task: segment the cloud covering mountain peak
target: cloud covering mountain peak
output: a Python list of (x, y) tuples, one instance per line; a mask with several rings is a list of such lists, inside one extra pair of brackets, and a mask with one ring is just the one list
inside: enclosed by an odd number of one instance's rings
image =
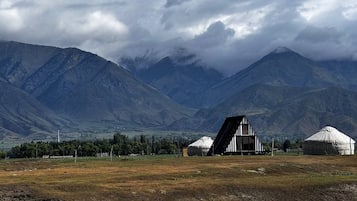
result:
[(304, 0), (300, 1), (277, 0), (269, 1), (258, 0), (254, 1), (206, 0), (151, 0), (146, 2), (144, 7), (141, 0), (62, 1), (58, 0), (49, 1), (1, 0), (0, 5), (0, 40), (10, 40), (64, 47), (76, 47), (98, 54), (114, 61), (118, 61), (120, 57), (143, 55), (149, 50), (163, 54), (177, 47), (183, 47), (195, 54), (205, 62), (227, 74), (231, 74), (249, 65), (256, 59), (268, 53), (276, 47), (281, 46), (289, 47), (313, 59), (357, 58), (357, 28), (353, 28), (357, 19), (357, 5), (353, 0), (339, 1)]

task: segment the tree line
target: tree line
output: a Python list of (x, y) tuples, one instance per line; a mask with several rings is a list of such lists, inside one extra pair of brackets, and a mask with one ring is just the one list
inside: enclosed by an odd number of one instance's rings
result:
[(127, 136), (120, 133), (115, 133), (112, 139), (106, 139), (86, 141), (81, 141), (77, 140), (58, 142), (34, 142), (24, 143), (14, 147), (6, 153), (0, 153), (0, 157), (5, 157), (5, 155), (11, 158), (34, 158), (46, 156), (67, 156), (71, 155), (74, 156), (76, 152), (78, 157), (95, 156), (99, 153), (108, 153), (112, 152), (112, 154), (118, 156), (120, 155), (137, 154), (147, 155), (152, 154), (175, 154), (179, 153), (181, 149), (190, 143), (189, 139), (179, 138), (170, 139), (166, 138), (161, 138), (155, 139), (155, 136), (148, 137), (143, 135), (137, 136), (130, 138)]
[[(114, 156), (134, 154), (146, 155), (155, 154), (178, 154), (183, 147), (186, 147), (193, 141), (187, 138), (167, 138), (151, 136), (149, 137), (144, 135), (136, 136), (130, 138), (127, 136), (120, 133), (115, 133), (112, 139), (90, 140), (84, 141), (76, 140), (59, 142), (30, 142), (21, 144), (12, 148), (9, 152), (0, 151), (0, 158), (10, 157), (11, 158), (36, 158), (46, 156), (75, 156), (76, 151), (78, 157), (95, 156), (99, 153), (108, 153), (112, 152)], [(298, 140), (291, 142), (287, 139), (284, 141), (275, 140), (274, 147), (280, 149), (286, 152), (289, 149), (293, 149), (302, 148), (302, 141)], [(264, 142), (263, 144), (266, 151), (271, 151), (271, 142)]]

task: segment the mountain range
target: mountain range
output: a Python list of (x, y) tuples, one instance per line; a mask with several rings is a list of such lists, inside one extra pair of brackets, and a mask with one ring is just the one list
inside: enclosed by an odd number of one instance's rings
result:
[(180, 120), (171, 125), (172, 129), (181, 128), (203, 130), (218, 130), (224, 117), (242, 114), (246, 114), (256, 127), (257, 132), (264, 135), (306, 136), (315, 132), (325, 125), (332, 125), (345, 132), (357, 137), (357, 113), (355, 108), (357, 100), (357, 90), (355, 76), (357, 67), (353, 61), (331, 61), (317, 62), (304, 57), (288, 48), (278, 48), (238, 73), (218, 83), (203, 93), (198, 95), (195, 102), (200, 104), (202, 108), (193, 117)]
[(226, 79), (207, 90), (203, 93), (196, 96), (196, 102), (202, 107), (210, 107), (222, 102), (239, 91), (256, 84), (265, 84), (275, 86), (285, 86), (308, 87), (316, 88), (334, 86), (352, 90), (357, 90), (357, 82), (353, 76), (357, 74), (355, 63), (348, 65), (348, 66), (341, 62), (339, 66), (334, 65), (332, 61), (318, 62), (304, 57), (288, 48), (280, 47), (265, 56), (243, 70)]
[[(190, 54), (183, 50), (182, 50), (177, 53), (163, 58), (156, 62), (152, 62), (152, 59), (145, 63), (145, 58), (138, 58), (132, 59), (128, 58), (121, 60), (121, 64), (131, 71), (134, 75), (148, 84), (154, 87), (171, 98), (174, 101), (188, 107), (199, 108), (192, 97), (193, 97), (204, 92), (215, 84), (223, 80), (223, 76), (221, 73), (214, 69), (206, 67), (194, 54)], [(137, 65), (141, 67), (136, 67)]]
[[(179, 105), (157, 90), (132, 76), (128, 71), (121, 67), (96, 55), (73, 48), (59, 48), (26, 44), (15, 42), (0, 42), (0, 74), (2, 82), (1, 89), (1, 96), (12, 98), (7, 101), (3, 100), (2, 106), (11, 110), (21, 109), (23, 118), (19, 119), (16, 113), (5, 113), (1, 114), (2, 119), (14, 119), (14, 124), (3, 121), (0, 126), (6, 133), (1, 135), (7, 135), (7, 131), (23, 136), (38, 131), (44, 133), (52, 132), (58, 129), (79, 130), (84, 128), (105, 129), (112, 127), (129, 126), (162, 127), (180, 118), (190, 115), (191, 111)], [(23, 123), (29, 117), (33, 119), (41, 119), (36, 123)], [(65, 126), (59, 122), (67, 122), (71, 123)], [(19, 129), (13, 124), (21, 126), (24, 130)], [(11, 104), (11, 100), (16, 101)], [(31, 112), (34, 110), (39, 112)]]
[(120, 128), (163, 129), (183, 131), (202, 131), (217, 132), (221, 124), (227, 116), (246, 114), (258, 134), (269, 136), (295, 136), (306, 137), (326, 125), (331, 125), (353, 136), (357, 136), (357, 80), (357, 62), (351, 60), (315, 61), (305, 57), (285, 47), (278, 48), (232, 76), (224, 78), (221, 73), (204, 65), (194, 54), (183, 54), (169, 55), (157, 60), (151, 58), (135, 60), (122, 59), (119, 65), (88, 52), (73, 48), (61, 48), (2, 41), (0, 47), (0, 138), (5, 139), (17, 137), (42, 137), (62, 128), (69, 132), (80, 132), (84, 130), (97, 130), (101, 132), (113, 132)]
[(224, 119), (228, 116), (234, 116), (240, 114), (247, 115), (257, 133), (261, 135), (272, 136), (304, 137), (317, 131), (328, 124), (336, 127), (342, 131), (350, 134), (356, 137), (357, 129), (357, 112), (356, 108), (357, 104), (357, 92), (351, 91), (337, 87), (315, 88), (308, 88), (285, 86), (262, 85), (258, 84), (247, 88), (236, 94), (225, 101), (213, 107), (199, 110), (192, 118), (185, 118), (175, 122), (171, 125), (172, 129), (192, 129), (214, 131), (219, 129), (222, 123), (222, 119)]
[(23, 136), (27, 136), (36, 133), (47, 133), (57, 129), (61, 127), (65, 127), (70, 126), (70, 122), (58, 116), (52, 111), (48, 108), (44, 106), (34, 98), (29, 95), (23, 91), (13, 86), (2, 79), (0, 79), (0, 88), (1, 92), (0, 97), (0, 139), (9, 139), (16, 138), (17, 133)]

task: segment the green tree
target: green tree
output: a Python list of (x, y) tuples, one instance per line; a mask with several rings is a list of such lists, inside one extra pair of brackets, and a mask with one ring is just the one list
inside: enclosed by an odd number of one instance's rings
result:
[(285, 140), (283, 144), (283, 148), (284, 152), (286, 152), (288, 148), (292, 147), (291, 146), (291, 144), (290, 140), (286, 139), (288, 140)]
[(12, 147), (8, 154), (10, 156), (8, 157), (15, 158), (19, 158), (23, 157), (23, 156), (21, 152), (20, 146), (14, 146), (16, 147)]
[(102, 140), (97, 140), (93, 143), (99, 148), (99, 152), (110, 152), (111, 146), (110, 142), (109, 141), (109, 140), (104, 139)]
[(81, 144), (81, 152), (83, 155), (84, 156), (95, 156), (97, 155), (95, 154), (99, 152), (99, 148), (96, 146), (91, 142), (85, 142)]
[(4, 151), (0, 151), (0, 159), (5, 159), (6, 155), (6, 152)]
[(49, 143), (39, 142), (36, 143), (37, 157), (42, 157), (44, 155), (50, 155), (50, 152), (51, 148)]

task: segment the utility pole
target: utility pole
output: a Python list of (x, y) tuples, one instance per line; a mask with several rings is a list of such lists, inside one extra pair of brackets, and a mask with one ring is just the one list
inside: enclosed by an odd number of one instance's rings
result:
[(152, 136), (151, 147), (151, 152), (152, 154), (156, 152), (154, 152), (154, 147), (155, 139), (154, 135)]
[(38, 143), (36, 143), (36, 152), (35, 157), (38, 158)]
[(110, 156), (112, 162), (113, 160), (113, 144), (111, 147)]
[(180, 150), (179, 139), (177, 139), (177, 145), (178, 157), (180, 157)]
[(60, 143), (60, 130), (58, 130), (58, 131), (57, 135), (58, 133), (57, 138), (57, 143)]
[(75, 165), (77, 161), (77, 149), (75, 149)]
[(274, 156), (274, 152), (273, 154), (274, 150), (274, 138), (272, 138), (272, 143), (271, 152), (271, 156)]

